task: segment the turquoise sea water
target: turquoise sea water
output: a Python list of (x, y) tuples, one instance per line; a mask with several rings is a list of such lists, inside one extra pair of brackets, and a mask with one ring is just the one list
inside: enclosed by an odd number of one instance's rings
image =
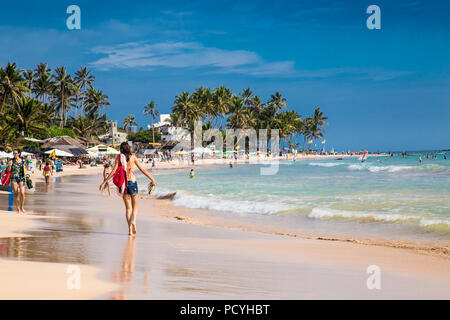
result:
[(427, 159), (423, 157), (423, 163), (419, 165), (417, 153), (405, 157), (371, 157), (364, 163), (355, 158), (340, 160), (329, 159), (313, 160), (280, 161), (279, 171), (276, 175), (265, 176), (260, 174), (260, 168), (268, 164), (246, 164), (236, 165), (232, 170), (228, 167), (210, 169), (196, 167), (196, 179), (188, 179), (189, 169), (182, 173), (157, 175), (158, 186), (155, 192), (159, 195), (176, 191), (174, 204), (180, 206), (205, 209), (231, 216), (259, 219), (263, 217), (265, 225), (281, 217), (290, 228), (309, 229), (326, 229), (328, 233), (343, 232), (347, 235), (370, 235), (374, 233), (393, 238), (406, 236), (446, 241), (450, 239), (450, 160), (444, 160), (442, 153), (437, 155), (437, 159)]

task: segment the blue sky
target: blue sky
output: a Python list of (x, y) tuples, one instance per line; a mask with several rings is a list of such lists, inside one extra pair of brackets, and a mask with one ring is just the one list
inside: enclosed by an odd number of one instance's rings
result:
[[(265, 101), (274, 91), (279, 91), (288, 99), (288, 106), (304, 116), (310, 115), (315, 107), (320, 107), (330, 119), (326, 132), (327, 147), (378, 150), (409, 150), (449, 148), (450, 124), (450, 44), (449, 1), (400, 0), (392, 1), (369, 0), (345, 1), (321, 0), (307, 1), (64, 1), (16, 1), (1, 4), (2, 18), (0, 22), (0, 65), (14, 60), (21, 68), (32, 68), (41, 61), (48, 62), (52, 69), (63, 65), (73, 72), (81, 66), (89, 66), (96, 77), (96, 86), (110, 96), (111, 106), (107, 109), (108, 116), (121, 122), (130, 113), (135, 114), (141, 127), (149, 122), (142, 115), (142, 107), (152, 98), (162, 113), (169, 112), (175, 95), (183, 90), (191, 91), (200, 86), (216, 87), (223, 84), (237, 93), (248, 86)], [(381, 7), (381, 30), (368, 30), (366, 26), (366, 8), (373, 3)], [(66, 7), (76, 3), (81, 9), (81, 30), (68, 30), (66, 26)]]

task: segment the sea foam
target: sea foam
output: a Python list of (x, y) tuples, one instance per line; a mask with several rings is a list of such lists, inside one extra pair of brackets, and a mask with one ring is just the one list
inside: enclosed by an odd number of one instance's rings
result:
[(364, 221), (369, 221), (392, 223), (400, 223), (411, 222), (419, 224), (421, 226), (426, 227), (436, 225), (445, 225), (450, 228), (450, 221), (443, 220), (437, 219), (433, 219), (416, 216), (397, 214), (385, 214), (365, 212), (351, 211), (339, 210), (327, 208), (313, 208), (308, 217), (315, 219), (331, 219), (335, 218), (340, 219), (346, 219)]
[(218, 196), (202, 196), (189, 194), (185, 192), (177, 192), (174, 198), (174, 204), (180, 206), (199, 209), (205, 209), (217, 211), (224, 211), (240, 213), (274, 214), (281, 211), (291, 210), (291, 207), (283, 204), (266, 202), (242, 200), (236, 200), (219, 198)]
[(327, 162), (312, 162), (308, 164), (311, 166), (315, 166), (328, 167), (332, 167), (336, 166), (343, 165), (343, 163)]

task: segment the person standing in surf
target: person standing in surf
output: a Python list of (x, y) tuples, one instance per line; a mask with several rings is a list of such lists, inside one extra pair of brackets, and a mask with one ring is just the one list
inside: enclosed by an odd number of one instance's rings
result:
[(136, 167), (148, 178), (152, 181), (152, 184), (156, 186), (156, 181), (142, 166), (138, 159), (131, 152), (131, 148), (127, 142), (123, 142), (120, 146), (120, 154), (116, 159), (112, 170), (99, 187), (99, 190), (103, 190), (107, 182), (113, 177), (117, 170), (125, 170), (125, 178), (124, 185), (119, 186), (119, 191), (122, 196), (125, 205), (127, 222), (130, 236), (136, 234), (136, 219), (138, 211), (138, 187), (135, 174), (134, 173), (134, 168)]

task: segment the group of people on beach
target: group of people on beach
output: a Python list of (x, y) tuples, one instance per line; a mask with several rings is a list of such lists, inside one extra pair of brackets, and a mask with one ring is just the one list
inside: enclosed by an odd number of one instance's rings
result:
[[(121, 184), (117, 185), (125, 206), (125, 213), (128, 226), (128, 231), (129, 235), (133, 235), (137, 233), (136, 223), (136, 219), (138, 211), (138, 187), (135, 174), (134, 172), (135, 168), (139, 169), (146, 177), (150, 179), (152, 188), (156, 186), (156, 181), (143, 167), (141, 163), (133, 153), (132, 155), (131, 148), (127, 142), (120, 144), (120, 154), (115, 160), (114, 165), (106, 165), (103, 174), (103, 181), (98, 189), (103, 193), (105, 189), (111, 194), (109, 182), (119, 171), (123, 174), (123, 180)], [(6, 167), (5, 171), (9, 180), (1, 182), (12, 186), (14, 197), (14, 202), (19, 214), (26, 214), (24, 207), (26, 182), (28, 178), (25, 162), (21, 156), (20, 150), (13, 150), (13, 158)], [(48, 159), (42, 169), (46, 184), (50, 183), (50, 177), (53, 173), (53, 166)], [(192, 170), (191, 177), (195, 176)]]

